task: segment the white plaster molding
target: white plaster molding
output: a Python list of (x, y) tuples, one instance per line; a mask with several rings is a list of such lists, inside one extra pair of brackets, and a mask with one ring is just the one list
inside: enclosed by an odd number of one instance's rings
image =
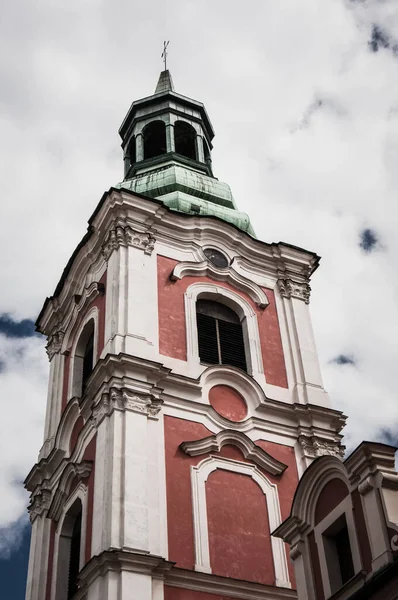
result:
[(273, 475), (280, 475), (288, 466), (272, 457), (270, 454), (257, 445), (247, 436), (241, 432), (229, 429), (221, 431), (216, 434), (199, 440), (183, 442), (180, 446), (183, 451), (190, 456), (196, 456), (213, 452), (220, 452), (223, 446), (228, 445), (232, 445), (240, 449), (246, 459), (250, 460)]
[(187, 362), (200, 364), (198, 348), (198, 340), (196, 316), (196, 302), (198, 298), (204, 298), (220, 302), (228, 306), (238, 314), (242, 321), (247, 363), (249, 372), (255, 377), (259, 374), (264, 377), (259, 331), (258, 328), (257, 316), (251, 305), (237, 293), (217, 284), (198, 282), (188, 287), (184, 295), (186, 323), (187, 347)]
[(60, 352), (61, 350), (64, 337), (64, 331), (58, 330), (53, 333), (52, 335), (48, 336), (47, 341), (46, 350), (49, 360), (51, 361), (55, 354)]
[(112, 252), (122, 246), (126, 247), (131, 246), (138, 249), (143, 250), (145, 254), (151, 255), (154, 249), (155, 239), (150, 232), (140, 232), (133, 230), (130, 226), (125, 223), (118, 222), (113, 224), (102, 247), (102, 254), (107, 262)]
[[(210, 457), (205, 459), (195, 466), (191, 466), (191, 476), (193, 511), (195, 550), (195, 570), (207, 573), (211, 573), (209, 541), (205, 484), (210, 474), (219, 469), (250, 476), (263, 492), (267, 505), (270, 530), (274, 530), (281, 522), (281, 517), (277, 486), (269, 481), (255, 466), (230, 459)], [(291, 587), (289, 578), (285, 546), (281, 539), (271, 537), (271, 541), (276, 583), (278, 587)]]
[(209, 261), (206, 260), (201, 262), (181, 262), (177, 264), (170, 275), (170, 279), (174, 281), (179, 280), (186, 276), (206, 276), (217, 281), (226, 282), (245, 293), (261, 308), (267, 308), (269, 301), (264, 291), (259, 286), (249, 279), (240, 274), (231, 266), (224, 268), (217, 267)]
[(340, 441), (336, 441), (330, 440), (316, 436), (309, 436), (301, 435), (297, 438), (302, 449), (304, 456), (308, 458), (314, 458), (327, 455), (339, 457), (344, 457), (345, 450), (345, 446), (341, 445)]
[(137, 394), (125, 388), (110, 388), (109, 392), (104, 392), (97, 403), (92, 408), (92, 418), (97, 429), (103, 419), (111, 414), (115, 410), (128, 411), (143, 414), (150, 418), (157, 419), (162, 403), (162, 401), (150, 394)]
[(236, 598), (240, 600), (297, 600), (297, 594), (295, 590), (256, 583), (236, 579), (177, 568), (174, 568), (165, 574), (165, 584), (173, 587), (196, 591), (216, 596), (220, 598)]
[[(53, 565), (53, 569), (51, 581), (51, 600), (66, 600), (67, 585), (65, 583), (65, 577), (67, 582), (68, 574), (65, 563), (69, 555), (69, 549), (60, 544), (64, 542), (63, 537), (71, 538), (71, 531), (67, 532), (68, 536), (63, 534), (66, 527), (70, 530), (70, 524), (65, 520), (69, 512), (77, 500), (80, 500), (82, 509), (82, 521), (80, 547), (80, 562), (79, 569), (81, 569), (85, 563), (85, 548), (87, 524), (87, 495), (88, 489), (86, 485), (81, 481), (63, 505), (59, 516), (58, 525), (55, 534)], [(63, 569), (62, 573), (59, 572)]]
[(226, 365), (215, 365), (209, 367), (201, 374), (200, 381), (203, 392), (203, 396), (209, 403), (208, 396), (211, 388), (220, 385), (228, 386), (240, 394), (246, 403), (248, 410), (247, 418), (253, 415), (258, 407), (265, 404), (266, 396), (261, 385), (243, 370)]
[(51, 504), (48, 511), (48, 517), (57, 521), (59, 521), (64, 505), (68, 498), (70, 491), (70, 485), (76, 477), (80, 482), (85, 479), (90, 475), (92, 468), (92, 461), (83, 461), (80, 463), (68, 463), (63, 472), (60, 478)]
[(297, 282), (290, 279), (278, 279), (278, 285), (279, 291), (281, 296), (287, 298), (296, 298), (302, 300), (308, 305), (310, 301), (310, 295), (311, 289), (310, 285), (306, 282)]
[(38, 516), (42, 515), (46, 511), (49, 509), (51, 501), (52, 495), (51, 490), (44, 488), (39, 488), (37, 492), (33, 494), (28, 509), (30, 520), (32, 524)]
[(345, 515), (352, 558), (353, 561), (354, 573), (357, 574), (361, 571), (362, 564), (353, 513), (352, 498), (351, 494), (347, 494), (349, 495), (345, 498), (314, 527), (314, 534), (317, 547), (323, 586), (326, 598), (330, 597), (336, 590), (332, 590), (329, 567), (328, 566), (330, 559), (327, 558), (324, 543), (324, 533), (343, 515)]

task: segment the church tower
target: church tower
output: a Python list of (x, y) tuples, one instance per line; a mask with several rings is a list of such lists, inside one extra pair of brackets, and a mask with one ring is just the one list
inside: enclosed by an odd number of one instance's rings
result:
[(238, 211), (229, 186), (214, 177), (211, 155), (214, 130), (203, 104), (175, 92), (170, 72), (162, 71), (154, 95), (133, 102), (120, 128), (124, 158), (124, 180), (105, 193), (90, 219), (88, 230), (69, 260), (52, 297), (47, 298), (37, 321), (37, 330), (47, 336), (50, 373), (44, 441), (37, 463), (25, 481), (31, 494), (30, 513), (32, 532), (26, 600), (168, 600), (287, 599), (296, 597), (294, 574), (286, 543), (271, 533), (288, 517), (299, 478), (307, 466), (320, 454), (341, 455), (342, 414), (332, 409), (322, 383), (309, 313), (310, 278), (320, 262), (316, 254), (285, 243), (267, 243), (257, 240), (247, 215)]

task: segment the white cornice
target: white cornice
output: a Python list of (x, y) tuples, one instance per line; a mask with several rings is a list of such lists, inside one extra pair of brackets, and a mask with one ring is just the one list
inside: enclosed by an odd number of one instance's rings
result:
[(207, 276), (214, 280), (219, 281), (226, 282), (246, 293), (259, 307), (264, 309), (269, 303), (267, 296), (259, 286), (249, 279), (240, 274), (231, 266), (224, 268), (218, 268), (210, 262), (206, 260), (198, 263), (192, 262), (181, 262), (175, 266), (169, 278), (174, 281), (179, 280), (186, 276)]
[(183, 451), (190, 456), (196, 456), (213, 452), (220, 452), (223, 446), (227, 445), (233, 445), (240, 449), (246, 459), (250, 460), (265, 470), (274, 475), (280, 475), (288, 466), (277, 460), (264, 450), (258, 446), (242, 432), (231, 430), (224, 430), (214, 435), (206, 437), (199, 440), (183, 442), (180, 446)]
[(180, 588), (212, 594), (222, 597), (231, 597), (238, 598), (242, 600), (297, 600), (297, 594), (295, 590), (245, 581), (209, 574), (175, 568), (173, 568), (165, 575), (165, 584), (174, 587)]
[[(89, 286), (94, 278), (98, 279), (107, 266), (103, 251), (107, 257), (113, 249), (114, 242), (118, 243), (115, 227), (121, 224), (133, 232), (137, 232), (137, 240), (132, 244), (147, 252), (152, 252), (154, 240), (166, 244), (171, 248), (185, 248), (190, 244), (195, 247), (211, 243), (216, 244), (218, 240), (244, 261), (246, 270), (251, 269), (267, 278), (291, 280), (299, 284), (307, 283), (311, 274), (318, 264), (319, 259), (314, 253), (282, 243), (269, 244), (261, 242), (223, 221), (209, 217), (189, 216), (167, 209), (158, 202), (137, 196), (124, 190), (111, 189), (104, 198), (100, 207), (91, 220), (89, 230), (77, 250), (72, 263), (67, 268), (58, 296), (48, 299), (39, 318), (39, 328), (47, 335), (51, 335), (58, 330), (69, 310), (69, 303), (72, 296), (82, 294), (85, 287)], [(109, 238), (111, 230), (115, 230), (115, 237), (113, 241)], [(121, 240), (122, 245), (125, 241), (123, 234)]]

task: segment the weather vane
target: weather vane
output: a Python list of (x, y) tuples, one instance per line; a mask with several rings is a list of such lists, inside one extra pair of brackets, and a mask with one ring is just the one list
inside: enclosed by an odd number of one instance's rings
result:
[(166, 72), (167, 68), (167, 49), (170, 42), (168, 41), (164, 41), (163, 51), (161, 56), (163, 59), (164, 65), (164, 69)]

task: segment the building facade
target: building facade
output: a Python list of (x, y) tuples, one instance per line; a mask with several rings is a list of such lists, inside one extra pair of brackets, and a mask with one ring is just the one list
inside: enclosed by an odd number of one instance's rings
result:
[(271, 534), (289, 517), (299, 478), (318, 455), (343, 456), (340, 433), (345, 417), (331, 407), (321, 379), (309, 312), (310, 279), (320, 260), (316, 254), (284, 243), (266, 243), (256, 239), (247, 214), (238, 212), (229, 186), (214, 177), (211, 156), (213, 129), (203, 104), (175, 92), (169, 71), (162, 72), (154, 94), (132, 104), (120, 129), (124, 159), (124, 181), (105, 193), (89, 221), (89, 229), (69, 261), (53, 295), (45, 301), (36, 326), (47, 338), (50, 373), (44, 441), (38, 460), (25, 481), (31, 494), (30, 513), (32, 532), (26, 600), (204, 600), (296, 598), (296, 580), (287, 542)]
[(380, 443), (363, 442), (344, 462), (332, 456), (324, 456), (316, 459), (303, 475), (296, 491), (289, 518), (274, 531), (273, 535), (291, 544), (290, 555), (294, 563), (299, 599), (314, 600), (336, 599), (343, 600), (396, 600), (398, 596), (398, 474), (395, 470), (395, 456), (396, 448)]

